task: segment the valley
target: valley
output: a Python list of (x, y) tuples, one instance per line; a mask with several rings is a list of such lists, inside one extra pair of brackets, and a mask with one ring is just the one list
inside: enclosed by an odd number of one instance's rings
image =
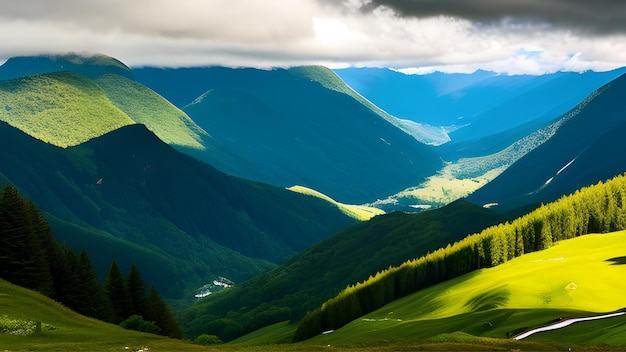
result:
[[(559, 72), (541, 75), (503, 75), (481, 70), (468, 74), (409, 75), (386, 69), (362, 68), (334, 69), (314, 65), (267, 69), (219, 67), (131, 67), (107, 55), (68, 54), (11, 58), (0, 66), (0, 187), (12, 185), (41, 212), (57, 241), (75, 252), (88, 251), (98, 280), (104, 282), (112, 259), (125, 271), (137, 264), (148, 286), (155, 286), (171, 306), (185, 334), (183, 341), (138, 333), (78, 315), (37, 293), (0, 281), (0, 296), (8, 310), (0, 312), (0, 326), (35, 326), (36, 332), (23, 336), (0, 330), (0, 347), (10, 350), (93, 350), (111, 350), (123, 345), (134, 350), (207, 350), (192, 341), (220, 341), (219, 350), (252, 350), (270, 345), (272, 350), (520, 349), (525, 350), (623, 348), (623, 317), (582, 322), (515, 341), (513, 336), (559, 319), (586, 317), (623, 310), (621, 280), (626, 209), (623, 176), (626, 164), (623, 136), (626, 131), (626, 68), (602, 72)], [(15, 221), (0, 217), (0, 240), (8, 236)], [(592, 335), (580, 326), (594, 326)]]

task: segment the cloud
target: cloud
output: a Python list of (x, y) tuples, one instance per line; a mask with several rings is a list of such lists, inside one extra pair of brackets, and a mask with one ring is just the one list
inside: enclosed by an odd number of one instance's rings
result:
[(609, 34), (626, 34), (626, 2), (611, 0), (501, 0), (467, 0), (463, 1), (453, 0), (370, 0), (362, 3), (361, 10), (368, 12), (382, 6), (392, 8), (400, 15), (406, 17), (417, 17), (448, 16), (467, 19), (473, 22), (485, 24), (497, 24), (503, 21), (526, 22), (544, 24), (581, 33), (600, 35)]
[[(593, 6), (581, 1), (568, 1), (578, 6), (568, 10), (564, 8), (562, 0), (541, 1), (537, 0), (418, 1), (332, 0), (176, 0), (53, 0), (0, 0), (0, 60), (13, 56), (45, 53), (82, 52), (100, 52), (117, 58), (129, 65), (184, 66), (213, 65), (262, 67), (321, 64), (332, 67), (357, 66), (389, 67), (417, 72), (433, 70), (469, 72), (480, 68), (512, 73), (540, 73), (561, 70), (606, 70), (626, 64), (626, 35), (622, 33), (616, 19), (626, 12), (614, 7), (615, 14), (598, 10), (590, 17), (603, 19), (604, 28), (594, 27), (592, 19), (580, 20), (581, 24), (574, 28), (577, 13)], [(557, 15), (543, 13), (549, 9), (567, 11)], [(514, 4), (506, 10), (500, 3)], [(522, 3), (530, 6), (522, 11)], [(592, 2), (597, 5), (604, 0)]]

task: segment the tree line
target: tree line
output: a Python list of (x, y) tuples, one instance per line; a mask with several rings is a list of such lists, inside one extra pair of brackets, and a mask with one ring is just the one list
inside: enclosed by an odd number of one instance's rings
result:
[(14, 186), (6, 186), (0, 195), (0, 277), (14, 284), (37, 291), (59, 302), (78, 313), (101, 320), (121, 325), (125, 328), (159, 334), (176, 338), (183, 338), (183, 333), (172, 312), (153, 286), (147, 291), (143, 280), (137, 267), (133, 264), (125, 277), (114, 260), (111, 265), (103, 285), (99, 283), (89, 254), (84, 250), (77, 254), (66, 245), (60, 245), (56, 240), (45, 218), (32, 202), (24, 198)]
[(550, 204), (542, 205), (536, 210), (509, 223), (500, 224), (485, 229), (480, 233), (471, 235), (460, 241), (416, 259), (410, 260), (397, 267), (390, 267), (369, 277), (369, 279), (347, 287), (336, 296), (327, 301), (319, 308), (309, 313), (301, 320), (293, 341), (303, 341), (324, 331), (337, 329), (359, 317), (380, 308), (390, 302), (419, 290), (479, 269), (492, 267), (524, 254), (548, 248), (559, 241), (593, 233), (605, 233), (626, 229), (626, 176), (620, 175), (606, 182), (583, 188)]

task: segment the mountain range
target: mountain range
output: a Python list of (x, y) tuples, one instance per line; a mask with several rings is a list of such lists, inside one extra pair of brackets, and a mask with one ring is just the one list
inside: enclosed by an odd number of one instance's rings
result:
[[(349, 285), (365, 281), (387, 269), (443, 248), (487, 227), (518, 218), (543, 204), (626, 171), (622, 138), (626, 130), (624, 69), (603, 73), (558, 73), (542, 76), (504, 76), (482, 71), (465, 75), (432, 74), (412, 77), (388, 70), (366, 69), (332, 70), (316, 66), (269, 70), (216, 67), (188, 68), (129, 68), (119, 61), (103, 55), (69, 55), (12, 58), (0, 67), (0, 185), (13, 184), (43, 212), (59, 241), (90, 252), (101, 279), (113, 258), (125, 269), (134, 263), (141, 267), (144, 278), (179, 308), (179, 318), (191, 338), (208, 332), (228, 340), (281, 321), (295, 322)], [(415, 213), (393, 212), (360, 222), (349, 216), (334, 203), (285, 189), (294, 185), (309, 187), (344, 203), (369, 203), (417, 185), (430, 176), (473, 182), (467, 174), (488, 172), (499, 175), (467, 197), (437, 209)], [(236, 285), (196, 301), (197, 289), (219, 277)], [(445, 169), (454, 164), (460, 169), (449, 173)], [(296, 325), (290, 326), (287, 335), (292, 336)]]

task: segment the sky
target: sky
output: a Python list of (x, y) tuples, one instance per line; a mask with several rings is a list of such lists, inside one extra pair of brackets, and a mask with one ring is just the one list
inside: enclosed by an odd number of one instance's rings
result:
[(471, 72), (481, 69), (511, 74), (539, 74), (558, 71), (608, 70), (626, 65), (626, 1), (616, 0), (18, 0), (0, 0), (0, 62), (14, 56), (67, 53), (100, 53), (115, 57), (130, 66), (160, 66), (171, 67), (220, 65), (234, 67), (278, 67), (319, 64), (332, 68), (353, 67), (388, 67), (408, 73), (451, 72)]

